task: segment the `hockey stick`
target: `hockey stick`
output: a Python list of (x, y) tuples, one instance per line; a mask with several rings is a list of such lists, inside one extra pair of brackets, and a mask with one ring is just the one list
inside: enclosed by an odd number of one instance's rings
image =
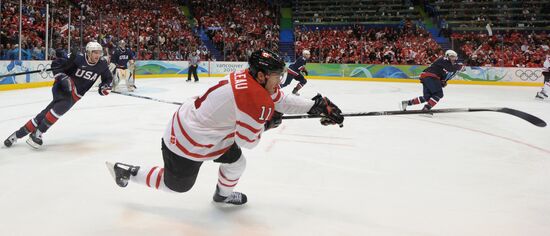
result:
[[(436, 113), (444, 113), (467, 112), (481, 112), (485, 111), (492, 112), (499, 112), (504, 113), (515, 116), (524, 120), (536, 126), (540, 127), (544, 127), (547, 125), (545, 121), (537, 117), (519, 110), (503, 107), (495, 107), (493, 108), (460, 108), (440, 109), (436, 109), (428, 111), (419, 110), (401, 111), (381, 111), (373, 112), (351, 113), (343, 113), (342, 115), (346, 117), (361, 116), (374, 116), (397, 115), (402, 115)], [(283, 119), (294, 119), (317, 118), (322, 117), (318, 115), (291, 115), (289, 116), (283, 116)]]
[[(492, 108), (459, 108), (439, 109), (435, 109), (428, 111), (419, 110), (399, 111), (379, 111), (371, 112), (349, 113), (345, 113), (341, 114), (345, 117), (364, 116), (374, 116), (397, 115), (424, 114), (435, 113), (445, 113), (468, 112), (497, 112), (504, 113), (515, 116), (524, 120), (536, 126), (540, 127), (544, 127), (547, 125), (545, 121), (537, 117), (519, 110), (503, 107), (496, 107)], [(182, 105), (183, 103), (176, 102), (153, 98), (139, 95), (120, 92), (116, 91), (112, 91), (112, 93), (128, 96), (146, 99), (159, 102), (178, 105)], [(323, 117), (319, 115), (312, 115), (306, 114), (304, 115), (286, 115), (281, 118), (284, 119), (297, 119), (318, 118)]]
[(183, 103), (176, 102), (159, 99), (145, 96), (133, 94), (116, 91), (111, 91), (111, 93), (133, 97), (139, 98), (146, 99), (159, 102), (171, 104), (178, 105), (182, 105)]
[(24, 75), (26, 74), (41, 73), (58, 69), (61, 69), (59, 68), (50, 68), (48, 69), (34, 70), (32, 71), (22, 72), (10, 74), (0, 75), (0, 78), (8, 77), (13, 76)]

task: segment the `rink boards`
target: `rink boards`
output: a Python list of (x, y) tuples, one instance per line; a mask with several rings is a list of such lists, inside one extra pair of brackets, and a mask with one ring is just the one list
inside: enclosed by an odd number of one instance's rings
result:
[[(419, 74), (427, 67), (416, 65), (383, 65), (361, 64), (332, 64), (308, 63), (306, 67), (309, 73), (306, 79), (339, 80), (394, 82), (418, 82)], [(492, 67), (466, 67), (466, 71), (460, 72), (449, 82), (453, 84), (473, 84), (519, 86), (540, 86), (543, 82), (542, 68)], [(183, 78), (187, 77), (189, 65), (188, 61), (137, 61), (136, 79), (149, 78)], [(6, 90), (49, 86), (53, 80), (52, 72), (44, 72), (0, 78), (0, 90)], [(221, 77), (233, 71), (247, 68), (247, 62), (226, 62), (209, 61), (200, 63), (197, 69), (199, 76)], [(0, 75), (47, 69), (51, 67), (51, 61), (0, 61)]]

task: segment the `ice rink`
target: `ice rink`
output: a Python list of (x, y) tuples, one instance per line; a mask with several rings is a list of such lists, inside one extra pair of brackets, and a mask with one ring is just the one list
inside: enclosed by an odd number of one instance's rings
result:
[[(217, 179), (217, 164), (209, 161), (203, 165), (194, 188), (186, 194), (172, 194), (153, 190), (132, 183), (124, 190), (116, 185), (104, 165), (104, 161), (117, 161), (139, 165), (162, 165), (160, 143), (165, 127), (178, 106), (114, 94), (103, 97), (91, 91), (44, 135), (44, 147), (40, 150), (33, 150), (22, 139), (11, 148), (0, 148), (0, 236), (21, 235), (88, 235), (92, 236), (129, 235), (194, 235), (295, 235), (458, 236), (487, 235), (550, 236), (550, 128), (540, 128), (513, 116), (492, 112), (458, 113), (437, 114), (432, 118), (416, 115), (346, 118), (344, 128), (322, 126), (314, 119), (285, 120), (279, 128), (264, 133), (261, 143), (253, 150), (243, 150), (248, 162), (247, 168), (236, 189), (247, 194), (250, 201), (243, 207), (222, 208), (211, 201)], [(328, 97), (345, 112), (396, 110), (400, 101), (421, 95), (422, 87), (419, 83), (391, 83), (311, 80), (301, 91), (303, 97), (310, 98), (319, 92)], [(450, 84), (445, 90), (445, 96), (436, 108), (508, 107), (524, 111), (550, 122), (550, 103), (533, 99), (539, 87), (513, 87), (458, 85)], [(0, 92), (0, 137), (2, 141), (45, 107), (51, 100), (50, 87)], [(219, 79), (201, 78), (200, 83), (186, 83), (184, 79), (138, 79), (136, 94), (180, 102), (191, 96), (200, 95)], [(294, 87), (295, 83), (284, 89), (288, 93)]]

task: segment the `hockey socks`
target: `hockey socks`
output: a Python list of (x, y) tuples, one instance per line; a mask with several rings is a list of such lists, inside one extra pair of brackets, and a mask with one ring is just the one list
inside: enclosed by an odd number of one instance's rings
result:
[(130, 178), (132, 182), (135, 182), (139, 184), (144, 185), (150, 188), (161, 190), (169, 192), (177, 192), (173, 191), (166, 186), (164, 182), (164, 168), (157, 166), (154, 167), (141, 167), (135, 176), (133, 176)]
[(430, 110), (439, 102), (440, 98), (436, 97), (433, 97), (428, 100), (426, 105), (424, 106), (423, 110)]
[(30, 133), (35, 131), (38, 125), (35, 119), (31, 119), (22, 127), (18, 130), (16, 132), (16, 136), (18, 139), (24, 137)]
[(242, 155), (237, 161), (228, 164), (224, 163), (220, 165), (218, 173), (218, 181), (217, 185), (219, 189), (219, 194), (222, 196), (228, 196), (232, 193), (234, 188), (237, 184), (246, 167), (246, 159)]
[(39, 130), (43, 133), (45, 133), (53, 124), (57, 122), (57, 121), (61, 116), (52, 109), (50, 109), (46, 114), (44, 118), (38, 127), (38, 131)]
[(417, 105), (423, 103), (427, 102), (426, 101), (426, 99), (422, 96), (420, 97), (419, 97), (412, 99), (407, 102), (407, 105), (411, 106), (412, 105)]

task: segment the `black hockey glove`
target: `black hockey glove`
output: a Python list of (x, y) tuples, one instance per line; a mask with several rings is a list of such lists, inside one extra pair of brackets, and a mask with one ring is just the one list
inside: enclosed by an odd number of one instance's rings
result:
[(266, 121), (264, 125), (265, 129), (263, 130), (266, 131), (270, 129), (277, 128), (282, 122), (283, 113), (282, 113), (275, 111), (275, 112), (270, 120)]
[(466, 70), (466, 66), (462, 63), (457, 63), (457, 71), (462, 72), (464, 72)]
[(72, 89), (72, 82), (71, 78), (64, 73), (59, 73), (54, 76), (55, 81), (58, 83), (61, 88), (62, 91), (67, 93), (71, 93)]
[(319, 115), (322, 117), (320, 121), (322, 125), (326, 126), (329, 125), (333, 125), (337, 124), (341, 127), (343, 127), (344, 118), (340, 109), (326, 97), (324, 97), (320, 94), (315, 95), (312, 99), (315, 103), (307, 114), (314, 115)]
[(111, 86), (105, 83), (101, 83), (99, 87), (98, 92), (101, 96), (105, 96), (109, 94), (111, 90)]

